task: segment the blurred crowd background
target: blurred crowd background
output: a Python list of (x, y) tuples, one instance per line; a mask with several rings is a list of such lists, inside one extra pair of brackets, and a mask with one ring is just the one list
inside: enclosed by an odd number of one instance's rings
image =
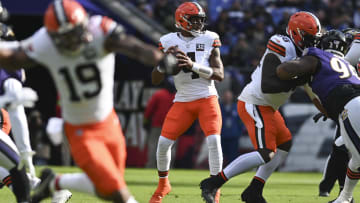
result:
[[(239, 94), (244, 86), (249, 80), (249, 76), (257, 65), (266, 47), (266, 43), (270, 36), (276, 33), (285, 35), (285, 32), (288, 20), (291, 14), (302, 10), (311, 12), (317, 16), (321, 23), (324, 29), (342, 29), (350, 27), (360, 27), (360, 1), (352, 0), (200, 0), (198, 1), (207, 12), (207, 29), (217, 32), (220, 36), (222, 43), (221, 52), (226, 72), (228, 73), (235, 82), (231, 85), (231, 89), (235, 95)], [(169, 31), (175, 31), (174, 22), (174, 12), (177, 6), (185, 1), (165, 0), (135, 0), (131, 2), (140, 10), (148, 16), (161, 24)]]
[[(354, 0), (197, 0), (207, 12), (206, 29), (213, 31), (218, 33), (222, 42), (221, 55), (225, 69), (225, 81), (216, 84), (219, 93), (223, 116), (223, 126), (222, 139), (225, 159), (225, 165), (239, 154), (251, 149), (251, 145), (246, 135), (246, 131), (238, 118), (236, 110), (236, 99), (244, 87), (250, 80), (250, 75), (256, 67), (265, 50), (267, 41), (274, 33), (286, 35), (286, 25), (291, 14), (301, 10), (312, 12), (318, 17), (324, 29), (342, 29), (350, 27), (360, 28), (360, 1)], [(139, 167), (154, 167), (154, 164), (147, 163), (147, 152), (150, 145), (157, 145), (153, 142), (149, 142), (149, 137), (151, 130), (151, 115), (143, 116), (148, 104), (155, 92), (169, 88), (168, 83), (155, 87), (151, 85), (151, 68), (118, 54), (116, 63), (115, 84), (115, 108), (118, 112), (127, 141), (128, 153), (128, 166)], [(68, 157), (68, 150), (65, 146), (52, 143), (46, 134), (46, 125), (49, 117), (59, 117), (60, 110), (57, 104), (57, 93), (51, 78), (44, 68), (27, 71), (27, 81), (25, 85), (30, 86), (38, 92), (40, 99), (35, 108), (27, 110), (32, 144), (37, 153), (34, 159), (34, 164), (69, 165), (74, 164)], [(19, 40), (24, 39), (29, 36), (37, 29), (42, 26), (42, 15), (50, 0), (40, 0), (35, 2), (16, 0), (2, 0), (3, 6), (9, 10), (10, 17), (7, 23), (12, 26)], [(203, 135), (197, 122), (178, 140), (173, 166), (181, 168), (207, 168), (206, 148), (203, 141)], [(127, 4), (143, 15), (151, 26), (159, 25), (169, 32), (175, 31), (174, 13), (176, 9), (185, 0), (115, 0), (123, 4)], [(295, 135), (303, 125), (309, 125), (305, 120), (312, 117), (314, 112), (307, 107), (305, 111), (297, 105), (290, 114), (285, 112), (284, 116), (292, 133)], [(107, 9), (98, 4), (102, 0), (78, 0), (87, 9), (91, 9), (93, 14), (100, 13), (105, 15), (109, 13)], [(320, 138), (317, 153), (325, 159), (331, 148), (330, 142), (332, 135), (322, 131), (326, 136)], [(155, 41), (149, 40), (149, 37), (137, 31), (132, 25), (127, 23), (127, 19), (115, 18), (119, 22), (124, 24), (128, 31), (143, 40), (158, 45)], [(290, 104), (298, 103), (302, 104), (310, 102), (301, 90), (297, 90), (290, 100)], [(302, 114), (296, 114), (300, 110)], [(303, 151), (309, 152), (307, 148)]]

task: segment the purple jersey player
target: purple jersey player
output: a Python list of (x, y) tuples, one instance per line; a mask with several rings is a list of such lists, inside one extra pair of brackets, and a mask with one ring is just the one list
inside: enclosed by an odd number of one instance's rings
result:
[(352, 156), (348, 164), (346, 180), (344, 187), (337, 199), (330, 202), (333, 203), (349, 203), (353, 202), (353, 191), (360, 177), (360, 115), (358, 111), (360, 107), (360, 80), (354, 67), (344, 60), (344, 54), (346, 54), (349, 45), (346, 40), (345, 36), (342, 32), (335, 30), (329, 30), (322, 38), (320, 44), (321, 49), (315, 48), (309, 48), (302, 57), (298, 60), (291, 61), (280, 64), (277, 68), (277, 76), (283, 80), (291, 80), (300, 77), (308, 77), (311, 88), (319, 97), (323, 105), (327, 112), (327, 116), (337, 122), (340, 129), (340, 135), (343, 137), (346, 147), (350, 152)]

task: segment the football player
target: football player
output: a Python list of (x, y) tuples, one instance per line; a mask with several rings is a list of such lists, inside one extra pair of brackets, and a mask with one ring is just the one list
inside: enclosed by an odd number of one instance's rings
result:
[(41, 65), (50, 71), (60, 95), (65, 134), (69, 142), (73, 158), (78, 165), (85, 173), (55, 175), (51, 169), (44, 169), (41, 174), (41, 182), (32, 198), (32, 202), (38, 202), (49, 196), (55, 191), (62, 189), (70, 189), (91, 194), (115, 202), (137, 202), (127, 188), (124, 178), (126, 152), (125, 141), (118, 118), (113, 107), (113, 83), (115, 63), (115, 56), (113, 52), (119, 52), (149, 65), (155, 66), (160, 64), (161, 68), (165, 69), (169, 66), (174, 66), (176, 62), (175, 56), (165, 55), (153, 46), (146, 44), (131, 36), (127, 35), (123, 27), (107, 17), (98, 15), (89, 17), (87, 13), (81, 5), (74, 0), (56, 0), (47, 7), (44, 17), (44, 26), (27, 39), (20, 42), (0, 42), (0, 66), (12, 70), (35, 67)]
[(320, 44), (321, 49), (315, 48), (310, 48), (305, 51), (304, 56), (298, 60), (286, 62), (278, 66), (277, 71), (278, 77), (283, 80), (290, 80), (296, 77), (301, 77), (305, 75), (312, 76), (310, 82), (312, 90), (318, 95), (321, 102), (327, 113), (328, 117), (338, 123), (340, 131), (340, 135), (344, 141), (347, 149), (350, 151), (351, 155), (348, 165), (344, 187), (337, 199), (330, 202), (335, 203), (349, 203), (353, 201), (353, 191), (360, 177), (360, 117), (358, 113), (360, 106), (360, 79), (355, 69), (344, 57), (348, 50), (349, 45), (346, 40), (345, 34), (337, 30), (330, 30), (323, 37)]
[[(157, 165), (159, 180), (157, 188), (150, 199), (150, 203), (157, 203), (161, 202), (165, 195), (171, 191), (171, 187), (168, 176), (170, 167), (171, 149), (177, 138), (181, 135), (198, 119), (202, 130), (204, 132), (209, 151), (209, 159), (210, 175), (215, 176), (222, 170), (223, 158), (220, 140), (220, 135), (222, 123), (221, 113), (218, 101), (218, 95), (213, 81), (222, 81), (224, 77), (224, 71), (219, 48), (221, 45), (218, 34), (204, 29), (204, 25), (206, 17), (205, 12), (201, 6), (195, 2), (185, 2), (176, 8), (175, 15), (176, 27), (179, 31), (166, 34), (160, 38), (159, 48), (167, 53), (175, 53), (178, 60), (178, 66), (181, 71), (174, 75), (174, 82), (177, 91), (175, 97), (174, 102), (167, 115), (163, 124), (161, 134), (158, 141), (157, 152)], [(152, 73), (152, 80), (153, 84), (159, 84), (165, 77), (164, 71), (156, 67)], [(220, 194), (218, 190), (216, 199), (218, 203)]]
[[(287, 36), (275, 34), (271, 37), (267, 44), (267, 48), (258, 66), (252, 74), (252, 80), (244, 89), (238, 98), (238, 112), (241, 119), (245, 125), (255, 150), (255, 151), (241, 155), (233, 161), (218, 175), (204, 180), (199, 184), (202, 191), (202, 196), (207, 203), (213, 202), (215, 191), (231, 178), (254, 168), (259, 167), (251, 183), (241, 195), (241, 200), (248, 203), (253, 202), (262, 203), (266, 202), (262, 194), (266, 181), (277, 167), (285, 160), (291, 147), (292, 137), (278, 109), (289, 97), (293, 92), (297, 84), (302, 84), (306, 83), (307, 78), (299, 78), (291, 82), (279, 80), (276, 75), (276, 67), (283, 62), (291, 60), (301, 56), (303, 49), (310, 46), (313, 46), (316, 41), (316, 36), (320, 35), (321, 27), (320, 23), (316, 16), (308, 12), (301, 11), (293, 14), (289, 20), (286, 32)], [(318, 100), (309, 87), (305, 85), (305, 90), (309, 95), (311, 99), (319, 108), (323, 110)]]
[[(338, 126), (336, 129), (334, 142), (332, 146), (333, 149), (326, 163), (324, 170), (323, 177), (319, 185), (319, 196), (323, 196), (325, 197), (329, 196), (330, 193), (337, 179), (340, 191), (343, 189), (346, 175), (347, 166), (349, 159), (349, 153), (345, 146), (345, 144), (340, 134)], [(342, 31), (345, 35), (348, 43), (351, 44), (350, 48), (346, 55), (345, 54), (345, 59), (349, 61), (356, 69), (359, 75), (358, 64), (358, 60), (356, 60), (356, 57), (360, 58), (358, 51), (354, 52), (358, 47), (357, 43), (360, 43), (360, 30), (353, 28), (347, 28)], [(323, 118), (326, 119), (326, 117)]]
[[(23, 103), (24, 99), (31, 97), (37, 100), (37, 94), (28, 88), (23, 88), (23, 84), (25, 80), (25, 73), (23, 69), (11, 72), (1, 69), (0, 70), (0, 99), (7, 111), (12, 125), (12, 129), (11, 131), (17, 147), (20, 153), (20, 162), (18, 167), (22, 168), (24, 165), (29, 172), (28, 175), (31, 187), (33, 190), (40, 181), (40, 179), (36, 177), (35, 168), (32, 161), (32, 156), (36, 153), (31, 150), (28, 125)], [(10, 27), (4, 24), (0, 23), (0, 39), (6, 41), (14, 41), (15, 37), (14, 33)], [(3, 168), (0, 168), (0, 179), (2, 183), (12, 189), (12, 178), (8, 171)], [(58, 203), (67, 201), (71, 196), (70, 192), (65, 190), (54, 194), (52, 201)], [(31, 102), (25, 106), (30, 107), (35, 103)]]

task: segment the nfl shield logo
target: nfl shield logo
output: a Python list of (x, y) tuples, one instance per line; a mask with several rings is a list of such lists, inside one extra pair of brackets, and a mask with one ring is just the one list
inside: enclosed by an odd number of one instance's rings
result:
[(206, 45), (202, 44), (196, 44), (196, 51), (204, 51), (204, 46)]

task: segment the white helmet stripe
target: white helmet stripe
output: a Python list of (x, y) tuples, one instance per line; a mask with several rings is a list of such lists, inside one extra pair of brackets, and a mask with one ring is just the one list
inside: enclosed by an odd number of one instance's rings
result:
[(199, 14), (203, 14), (204, 12), (201, 6), (196, 2), (190, 2), (192, 3), (198, 8), (199, 12)]
[(313, 14), (309, 12), (305, 12), (312, 16), (315, 20), (317, 25), (318, 30), (317, 34), (321, 32), (321, 25), (319, 19)]
[(59, 27), (62, 27), (62, 25), (66, 24), (68, 21), (63, 4), (63, 1), (61, 0), (55, 0), (54, 4), (54, 8), (57, 21), (58, 21)]

